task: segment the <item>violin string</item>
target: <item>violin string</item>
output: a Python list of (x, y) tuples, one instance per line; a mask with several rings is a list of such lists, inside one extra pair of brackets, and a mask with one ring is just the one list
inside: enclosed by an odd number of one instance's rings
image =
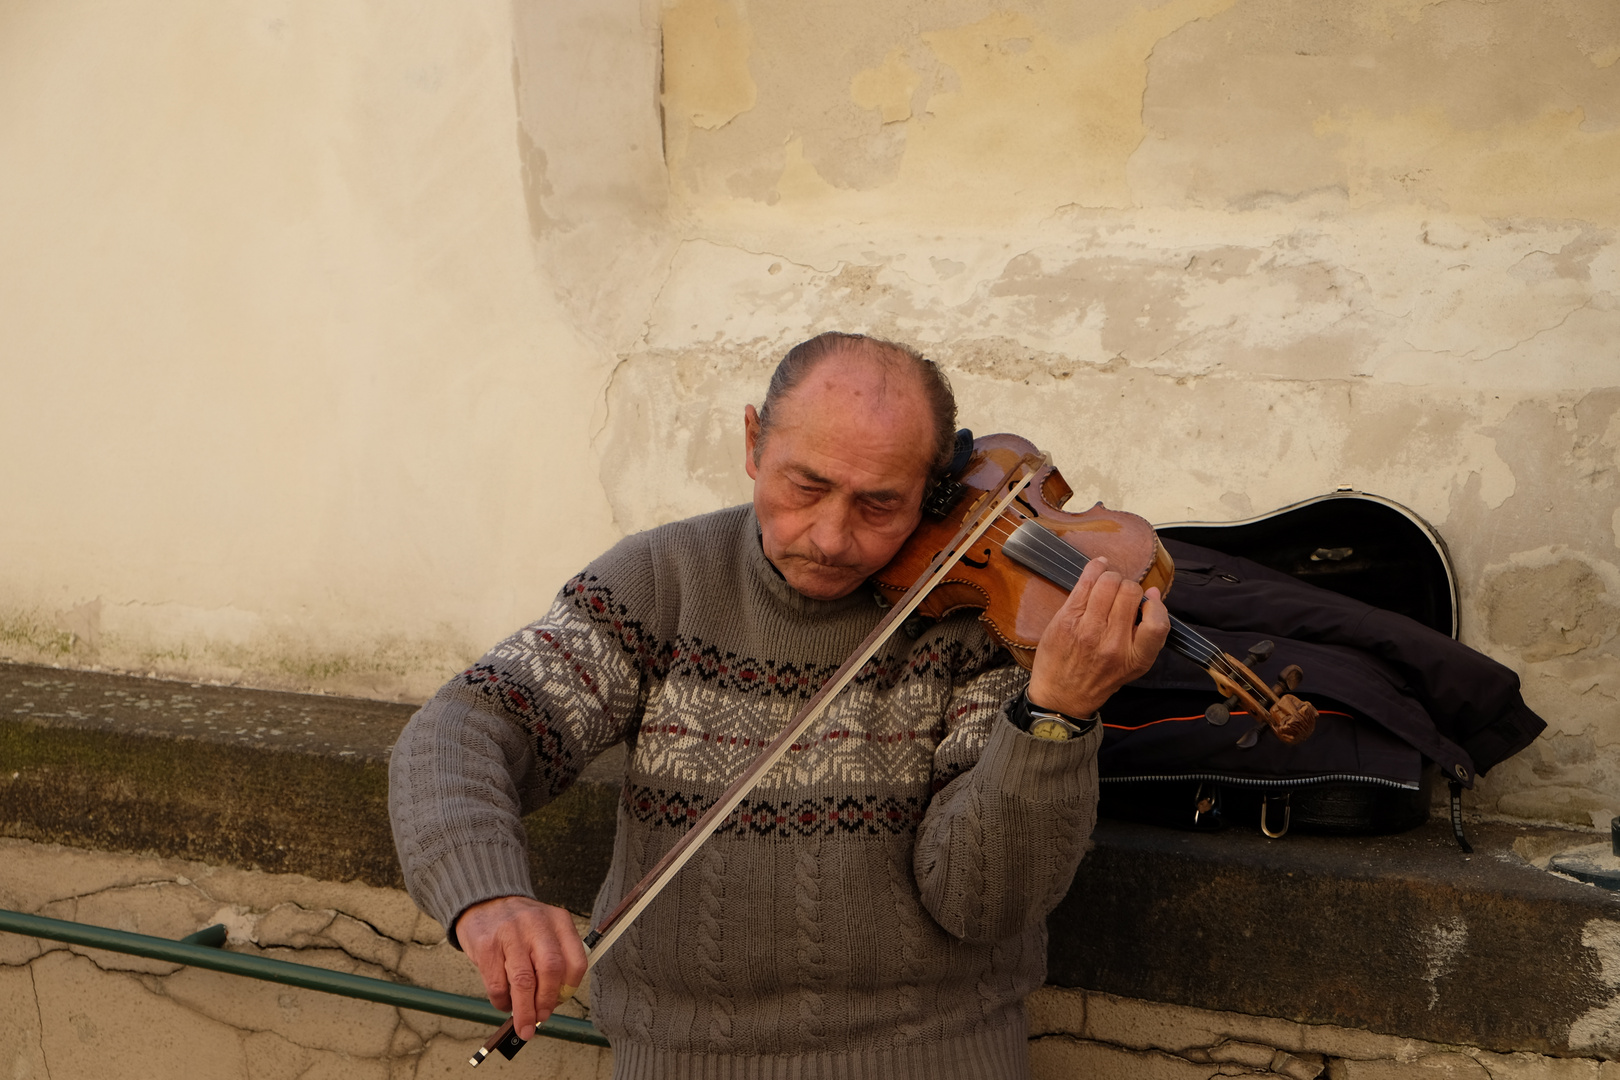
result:
[[(1021, 553), (1038, 556), (1030, 560), (1043, 563), (1035, 571), (1057, 584), (1067, 579), (1077, 581), (1080, 571), (1090, 559), (1070, 546), (1050, 530), (1015, 508), (1009, 508), (987, 532), (996, 536), (1005, 545), (1022, 524), (1032, 524), (1037, 527), (1022, 534), (1032, 544)], [(1186, 624), (1171, 616), (1172, 634), (1184, 655), (1205, 666), (1215, 668), (1240, 685), (1254, 687), (1247, 674), (1230, 660), (1224, 652)], [(1009, 513), (1021, 519), (1020, 526), (1009, 526), (1004, 533), (997, 526)]]
[[(1172, 630), (1177, 632), (1190, 657), (1208, 666), (1214, 661), (1230, 672), (1230, 666), (1221, 650), (1184, 623), (1172, 616)], [(1037, 542), (1048, 556), (1068, 569), (1077, 570), (1090, 560), (1076, 551), (1049, 530), (1042, 527), (1031, 538), (1038, 537)]]
[[(1033, 523), (1038, 527), (1021, 533), (1024, 542), (1015, 544), (1022, 560), (1034, 564), (1035, 571), (1057, 584), (1066, 584), (1070, 587), (1089, 558), (1077, 551), (1038, 523)], [(1171, 616), (1172, 646), (1205, 667), (1216, 666), (1229, 671), (1229, 666), (1222, 652), (1183, 623)]]
[[(1036, 570), (1055, 584), (1067, 581), (1070, 589), (1089, 558), (1066, 543), (1043, 525), (1015, 507), (1009, 507), (997, 521), (1002, 521), (1010, 514), (1022, 519), (1019, 526), (1007, 527), (1005, 533), (994, 524), (986, 531), (1001, 540), (1004, 546), (1022, 524), (1033, 524), (1035, 529), (1026, 531), (1024, 535), (1037, 545), (1044, 559), (1034, 559), (1044, 564)], [(1171, 616), (1172, 633), (1180, 638), (1185, 654), (1206, 666), (1219, 666), (1227, 674), (1242, 681), (1247, 681), (1241, 672), (1228, 661), (1223, 651), (1187, 625)], [(1034, 555), (1035, 551), (1026, 549), (1023, 554)]]
[[(1036, 547), (1045, 557), (1044, 566), (1036, 570), (1055, 584), (1068, 580), (1070, 588), (1090, 558), (1072, 547), (1034, 518), (1011, 505), (998, 519), (998, 523), (1010, 514), (1021, 520), (1019, 526), (1010, 527), (1004, 535), (993, 525), (987, 532), (995, 532), (1005, 546), (1025, 523), (1035, 527), (1021, 534), (1032, 543), (1029, 549), (1019, 545), (1025, 555), (1033, 554)], [(1220, 672), (1237, 685), (1247, 688), (1263, 701), (1274, 694), (1268, 688), (1257, 684), (1247, 671), (1230, 658), (1224, 651), (1180, 620), (1170, 615), (1171, 637), (1169, 642), (1185, 655), (1206, 667)]]

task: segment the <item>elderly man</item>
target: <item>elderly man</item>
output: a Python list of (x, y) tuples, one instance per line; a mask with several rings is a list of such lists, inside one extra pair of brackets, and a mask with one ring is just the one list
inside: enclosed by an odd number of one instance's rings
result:
[[(1028, 1074), (1024, 997), (1045, 979), (1045, 917), (1068, 888), (1094, 825), (1098, 710), (1117, 688), (1148, 669), (1169, 628), (1162, 603), (1094, 560), (1041, 640), (1028, 681), (970, 613), (940, 621), (913, 640), (898, 634), (838, 698), (819, 727), (776, 766), (594, 970), (593, 1018), (614, 1044), (615, 1076), (1017, 1077)], [(598, 917), (635, 883), (859, 643), (883, 613), (863, 583), (892, 558), (919, 521), (922, 498), (950, 454), (956, 406), (933, 363), (905, 347), (854, 335), (824, 334), (791, 350), (774, 375), (763, 407), (746, 409), (746, 470), (754, 482), (754, 502), (628, 536), (565, 586), (547, 617), (508, 639), (442, 689), (410, 722), (392, 756), (390, 809), (409, 891), (478, 966), (494, 1004), (511, 1010), (523, 1038), (583, 974), (586, 958), (568, 913), (533, 900), (520, 816), (559, 794), (592, 758), (620, 741), (630, 746), (611, 869), (597, 899)], [(1028, 734), (1033, 709), (1064, 718), (1040, 726), (1047, 739)]]

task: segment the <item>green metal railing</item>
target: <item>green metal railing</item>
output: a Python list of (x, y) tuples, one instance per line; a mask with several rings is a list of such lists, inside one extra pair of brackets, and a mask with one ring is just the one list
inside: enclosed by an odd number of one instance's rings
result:
[[(165, 961), (486, 1024), (492, 1027), (503, 1024), (508, 1016), (484, 1000), (263, 957), (221, 950), (226, 938), (226, 927), (217, 923), (177, 941), (0, 909), (0, 930)], [(537, 1029), (538, 1034), (573, 1042), (608, 1047), (607, 1038), (586, 1020), (554, 1015)]]

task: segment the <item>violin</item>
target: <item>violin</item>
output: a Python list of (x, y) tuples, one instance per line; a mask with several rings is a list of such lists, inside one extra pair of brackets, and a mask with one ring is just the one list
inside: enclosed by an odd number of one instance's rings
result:
[[(1090, 558), (1105, 556), (1110, 567), (1146, 588), (1156, 586), (1166, 596), (1173, 581), (1174, 564), (1145, 518), (1105, 508), (1101, 502), (1078, 514), (1061, 509), (1073, 493), (1058, 471), (1029, 441), (1017, 435), (997, 434), (974, 439), (964, 464), (938, 486), (925, 505), (924, 519), (892, 561), (871, 579), (879, 594), (892, 603), (905, 593), (948, 542), (993, 494), (1003, 492), (1024, 471), (1032, 472), (1025, 487), (916, 608), (917, 613), (935, 620), (962, 609), (980, 609), (981, 619), (1019, 665), (1031, 669), (1039, 637), (1064, 602)], [(1212, 723), (1223, 724), (1239, 702), (1259, 723), (1239, 740), (1239, 746), (1252, 746), (1268, 727), (1283, 743), (1299, 743), (1313, 732), (1318, 711), (1292, 694), (1303, 674), (1296, 664), (1288, 666), (1277, 685), (1268, 685), (1250, 667), (1271, 654), (1270, 642), (1259, 643), (1244, 663), (1226, 653), (1173, 615), (1166, 646), (1204, 668), (1226, 699), (1206, 714)]]

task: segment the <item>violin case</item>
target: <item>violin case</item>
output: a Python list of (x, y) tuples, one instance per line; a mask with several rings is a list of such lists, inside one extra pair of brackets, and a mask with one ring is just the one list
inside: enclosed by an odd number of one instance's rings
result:
[(1166, 606), (1177, 616), (1272, 683), (1292, 663), (1304, 669), (1296, 695), (1318, 707), (1315, 734), (1290, 746), (1259, 726), (1246, 712), (1216, 707), (1222, 698), (1201, 668), (1166, 648), (1148, 675), (1120, 690), (1103, 709), (1104, 741), (1099, 754), (1101, 814), (1201, 831), (1241, 824), (1278, 837), (1291, 830), (1343, 834), (1396, 833), (1427, 822), (1437, 773), (1451, 785), (1453, 826), (1460, 844), (1467, 846), (1460, 827), (1460, 793), (1475, 777), (1529, 744), (1546, 725), (1523, 704), (1514, 672), (1457, 642), (1457, 585), (1446, 547), (1434, 529), (1409, 509), (1377, 495), (1344, 489), (1234, 523), (1175, 523), (1156, 530), (1177, 565)]

